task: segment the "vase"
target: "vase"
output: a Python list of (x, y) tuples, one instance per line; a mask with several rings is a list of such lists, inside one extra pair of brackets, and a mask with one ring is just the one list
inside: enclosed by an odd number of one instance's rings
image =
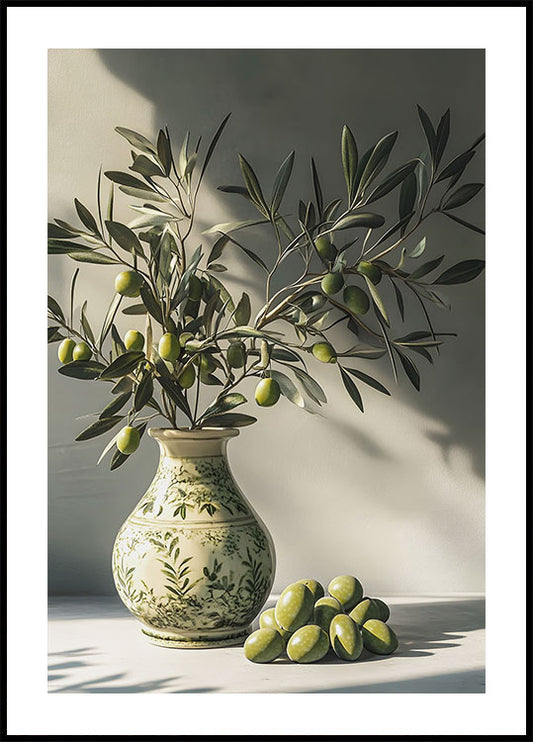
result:
[(155, 476), (145, 494), (119, 530), (113, 549), (113, 576), (119, 596), (130, 611), (141, 622), (141, 629), (151, 642), (168, 647), (190, 648), (227, 646), (241, 643), (250, 632), (252, 622), (266, 601), (274, 580), (275, 554), (272, 538), (233, 478), (228, 463), (226, 450), (228, 441), (240, 433), (237, 429), (216, 428), (195, 430), (152, 428), (147, 431), (160, 445), (160, 460)]
[(234, 428), (212, 428), (197, 430), (151, 428), (147, 431), (159, 444), (160, 454), (159, 464), (152, 483), (118, 532), (113, 549), (113, 575), (118, 593), (126, 606), (141, 623), (141, 630), (152, 643), (167, 647), (218, 647), (241, 643), (250, 632), (252, 622), (266, 601), (274, 580), (275, 554), (272, 538), (233, 478), (228, 463), (226, 449), (229, 440), (240, 433)]

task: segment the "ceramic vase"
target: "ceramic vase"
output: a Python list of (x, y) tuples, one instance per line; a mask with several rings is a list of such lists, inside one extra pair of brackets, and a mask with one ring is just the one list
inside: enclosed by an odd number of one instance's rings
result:
[(250, 625), (266, 601), (273, 583), (275, 567), (275, 552), (270, 534), (239, 488), (230, 471), (226, 451), (228, 441), (240, 433), (235, 429), (213, 429), (189, 430), (153, 428), (147, 432), (160, 444), (160, 460), (155, 476), (147, 491), (120, 529), (113, 548), (113, 574), (117, 590), (124, 604), (141, 621), (141, 630), (153, 643), (169, 647), (190, 648), (223, 646), (241, 643), (250, 632)]

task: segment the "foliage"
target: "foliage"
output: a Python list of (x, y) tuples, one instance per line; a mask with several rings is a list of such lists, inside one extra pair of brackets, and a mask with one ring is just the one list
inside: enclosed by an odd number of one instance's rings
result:
[[(342, 322), (356, 343), (344, 351), (335, 347), (333, 363), (350, 398), (363, 411), (360, 382), (388, 395), (389, 391), (377, 380), (352, 365), (359, 359), (377, 359), (387, 355), (395, 380), (400, 369), (417, 390), (421, 384), (414, 354), (431, 361), (447, 333), (435, 331), (427, 307), (447, 307), (434, 288), (473, 281), (483, 270), (484, 261), (470, 258), (439, 271), (444, 255), (411, 267), (426, 251), (427, 240), (421, 229), (431, 215), (444, 215), (466, 229), (483, 234), (482, 229), (455, 215), (455, 210), (469, 202), (484, 187), (479, 183), (458, 184), (484, 136), (479, 137), (469, 149), (450, 159), (445, 158), (450, 128), (450, 111), (444, 114), (435, 129), (424, 109), (417, 107), (428, 154), (412, 159), (383, 175), (399, 132), (389, 132), (360, 156), (353, 132), (345, 125), (341, 137), (341, 165), (346, 185), (346, 198), (325, 199), (315, 160), (311, 159), (312, 200), (300, 200), (294, 217), (283, 205), (295, 161), (294, 151), (285, 158), (274, 178), (270, 198), (246, 157), (238, 155), (244, 185), (221, 185), (218, 190), (243, 197), (258, 214), (249, 220), (215, 225), (204, 232), (212, 247), (190, 247), (199, 190), (207, 167), (230, 115), (222, 121), (205, 152), (186, 133), (178, 153), (166, 128), (160, 130), (155, 141), (122, 126), (115, 129), (132, 146), (130, 172), (108, 171), (103, 174), (110, 183), (105, 218), (103, 208), (103, 178), (100, 170), (95, 215), (76, 198), (74, 202), (80, 226), (57, 219), (48, 226), (48, 251), (82, 263), (116, 265), (118, 270), (134, 271), (143, 280), (128, 295), (114, 294), (99, 333), (90, 324), (85, 301), (78, 320), (73, 316), (77, 269), (71, 282), (70, 311), (66, 314), (52, 296), (48, 301), (48, 343), (55, 343), (68, 338), (85, 341), (93, 353), (91, 361), (74, 360), (61, 366), (58, 372), (72, 378), (111, 383), (111, 401), (77, 440), (88, 439), (108, 432), (120, 422), (137, 427), (142, 435), (150, 419), (162, 415), (172, 427), (239, 426), (252, 424), (257, 418), (235, 410), (248, 400), (234, 389), (247, 377), (272, 378), (285, 398), (307, 410), (326, 402), (326, 394), (305, 362), (316, 342), (332, 344), (331, 329)], [(265, 276), (265, 301), (255, 315), (247, 292), (234, 299), (219, 276), (227, 269), (223, 255), (233, 249), (241, 251)], [(407, 294), (415, 297), (422, 313), (425, 328), (402, 336), (392, 331), (388, 289), (404, 322)], [(128, 350), (114, 322), (120, 309), (125, 315), (145, 315), (145, 350)], [(343, 284), (359, 286), (369, 298), (361, 311), (321, 288), (322, 279), (329, 273), (340, 273)], [(277, 254), (273, 260), (250, 249), (238, 234), (258, 225), (268, 226), (274, 236)], [(274, 292), (271, 286), (277, 270), (293, 255), (301, 262), (301, 275)], [(133, 199), (134, 218), (126, 225), (113, 218), (116, 189)], [(378, 201), (397, 192), (398, 216), (391, 225), (376, 210)], [(177, 359), (162, 359), (156, 340), (167, 332), (178, 339)], [(117, 468), (130, 457), (115, 450), (110, 468)], [(112, 448), (118, 434), (107, 445), (101, 458)], [(371, 319), (361, 317), (369, 304)], [(204, 407), (202, 401), (210, 391), (212, 397)]]

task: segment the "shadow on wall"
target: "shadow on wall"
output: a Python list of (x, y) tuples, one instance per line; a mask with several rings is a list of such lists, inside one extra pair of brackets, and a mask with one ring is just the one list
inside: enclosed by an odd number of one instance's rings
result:
[[(217, 223), (220, 209), (225, 209), (227, 220), (254, 217), (241, 199), (215, 191), (217, 184), (242, 182), (236, 156), (241, 151), (251, 162), (267, 190), (280, 163), (290, 150), (296, 149), (297, 161), (286, 203), (297, 196), (311, 197), (308, 162), (315, 156), (327, 201), (344, 193), (339, 153), (340, 132), (344, 123), (351, 125), (361, 152), (390, 130), (401, 131), (390, 167), (421, 153), (423, 138), (416, 118), (416, 104), (421, 103), (435, 121), (450, 106), (452, 123), (448, 160), (468, 147), (484, 129), (484, 53), (477, 50), (99, 50), (100, 57), (113, 74), (148, 99), (154, 106), (153, 132), (167, 123), (177, 147), (187, 129), (207, 139), (228, 111), (233, 114), (209, 171), (204, 190), (212, 193), (200, 203), (199, 220), (201, 224)], [(418, 395), (404, 378), (394, 394), (443, 424), (443, 432), (426, 434), (441, 450), (445, 460), (455, 446), (468, 450), (476, 476), (484, 476), (484, 280), (480, 277), (474, 283), (440, 292), (445, 300), (454, 305), (452, 316), (437, 309), (433, 314), (437, 331), (458, 331), (458, 338), (447, 343), (431, 371), (425, 375), (427, 362), (421, 359), (422, 390)], [(483, 238), (437, 215), (427, 233), (429, 258), (447, 254), (446, 266), (468, 257), (483, 257)], [(460, 215), (474, 223), (483, 224), (483, 196), (463, 208)], [(483, 180), (483, 156), (480, 151), (471, 166), (465, 182)], [(401, 332), (424, 328), (424, 319), (414, 308), (405, 326), (397, 325)], [(242, 263), (246, 290), (254, 292), (254, 266)], [(380, 203), (380, 211), (394, 213), (397, 193)], [(252, 237), (246, 244), (268, 250), (269, 246), (264, 237)], [(116, 124), (135, 129), (135, 112)], [(366, 452), (379, 456), (379, 442), (370, 440)], [(216, 204), (217, 217), (209, 213), (210, 204)], [(353, 343), (346, 337), (346, 347)]]

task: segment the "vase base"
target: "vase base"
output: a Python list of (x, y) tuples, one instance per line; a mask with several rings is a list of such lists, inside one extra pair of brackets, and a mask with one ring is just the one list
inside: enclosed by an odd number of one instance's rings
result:
[(172, 633), (167, 630), (163, 630), (145, 627), (141, 629), (142, 633), (146, 636), (149, 641), (155, 645), (170, 648), (188, 649), (211, 648), (230, 646), (242, 644), (251, 632), (251, 626), (241, 627), (234, 632), (213, 632), (213, 635), (205, 634), (199, 634), (188, 637), (178, 633)]

